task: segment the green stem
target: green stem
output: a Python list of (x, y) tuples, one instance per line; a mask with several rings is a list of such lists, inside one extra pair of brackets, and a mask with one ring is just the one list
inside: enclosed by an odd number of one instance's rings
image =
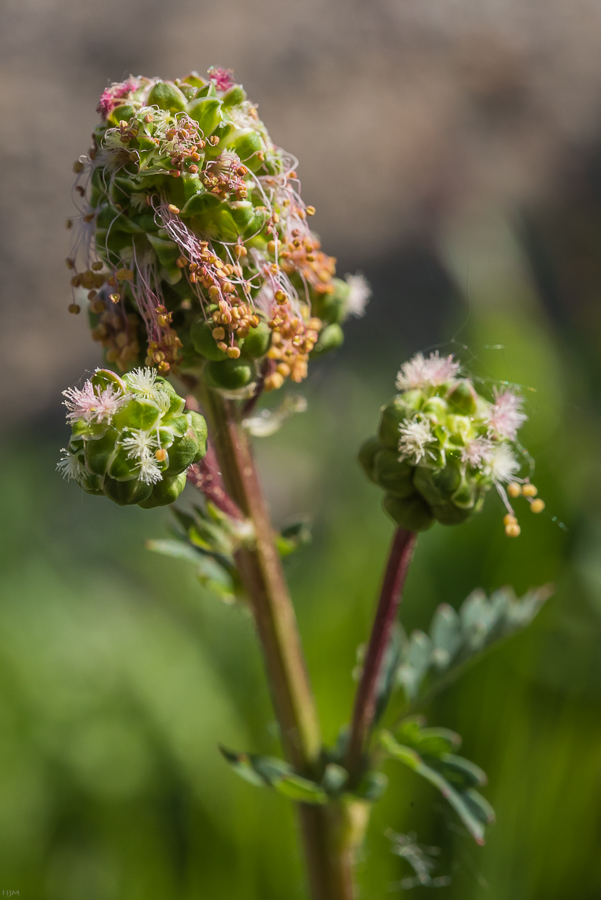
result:
[[(239, 508), (253, 523), (255, 535), (254, 544), (237, 550), (236, 560), (242, 581), (249, 596), (265, 663), (268, 680), (281, 733), (285, 755), (298, 771), (310, 777), (319, 777), (322, 745), (317, 711), (304, 659), (295, 615), (282, 567), (248, 439), (240, 424), (236, 404), (201, 384), (198, 390), (227, 491)], [(353, 854), (350, 848), (353, 837), (346, 808), (336, 803), (321, 807), (299, 804), (299, 813), (301, 830), (307, 865), (312, 900), (353, 900)]]

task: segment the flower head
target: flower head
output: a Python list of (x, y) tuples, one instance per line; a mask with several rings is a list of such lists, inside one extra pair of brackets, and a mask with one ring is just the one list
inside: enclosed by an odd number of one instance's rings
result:
[(415, 355), (412, 359), (402, 365), (397, 377), (396, 383), (397, 389), (402, 390), (439, 386), (451, 381), (455, 378), (460, 368), (460, 364), (454, 360), (453, 356), (443, 357), (436, 351), (426, 358), (421, 352)]
[(499, 391), (495, 389), (495, 398), (489, 414), (488, 421), (491, 428), (500, 436), (511, 440), (515, 440), (519, 429), (527, 419), (527, 415), (522, 410), (523, 398), (508, 390)]

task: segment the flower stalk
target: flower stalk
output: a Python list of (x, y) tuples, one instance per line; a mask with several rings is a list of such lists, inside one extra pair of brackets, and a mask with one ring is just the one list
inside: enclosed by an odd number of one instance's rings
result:
[(409, 565), (412, 557), (417, 537), (416, 533), (399, 527), (395, 533), (392, 544), (361, 678), (356, 695), (346, 760), (346, 767), (349, 773), (350, 785), (355, 786), (360, 779), (363, 771), (364, 756), (374, 720), (377, 700), (377, 690), (385, 652), (389, 643)]
[[(317, 711), (302, 650), (296, 619), (280, 560), (273, 539), (273, 533), (248, 439), (240, 423), (240, 415), (235, 403), (201, 383), (198, 388), (198, 396), (208, 421), (210, 435), (220, 466), (226, 489), (234, 502), (253, 524), (255, 535), (254, 546), (241, 547), (235, 554), (242, 582), (249, 596), (266, 666), (268, 680), (279, 725), (285, 755), (298, 771), (309, 776), (318, 776), (322, 746)], [(353, 855), (354, 830), (351, 825), (356, 812), (345, 805), (333, 803), (324, 807), (299, 804), (300, 829), (306, 856), (309, 885), (313, 900), (354, 900)]]

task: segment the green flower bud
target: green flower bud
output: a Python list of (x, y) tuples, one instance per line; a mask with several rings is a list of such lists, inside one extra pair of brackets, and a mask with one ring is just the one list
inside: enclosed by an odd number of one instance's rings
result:
[(399, 527), (412, 531), (426, 531), (434, 524), (434, 518), (431, 508), (422, 498), (417, 495), (404, 499), (388, 494), (383, 498), (383, 507), (385, 511)]
[(388, 493), (401, 498), (406, 498), (415, 494), (415, 487), (413, 483), (414, 468), (406, 461), (400, 461), (398, 451), (383, 449), (376, 456), (374, 462), (374, 481)]
[(216, 326), (202, 319), (198, 319), (192, 326), (190, 334), (194, 347), (199, 354), (212, 361), (219, 361), (227, 359), (226, 353), (217, 346), (217, 342), (213, 334)]
[(183, 111), (186, 107), (186, 98), (182, 92), (172, 83), (158, 81), (151, 89), (148, 95), (147, 102), (148, 106), (157, 106), (161, 109), (173, 112)]
[(243, 343), (244, 353), (254, 359), (264, 357), (271, 345), (272, 331), (265, 322), (260, 322), (258, 326), (250, 329), (248, 334)]
[(360, 464), (368, 478), (375, 483), (375, 461), (376, 457), (383, 448), (378, 438), (374, 437), (364, 442), (359, 452), (358, 458)]
[(245, 387), (251, 383), (255, 377), (255, 367), (252, 360), (241, 357), (237, 359), (227, 359), (220, 362), (209, 362), (206, 368), (208, 380), (213, 386), (230, 391), (234, 390), (238, 390)]
[(448, 392), (447, 400), (453, 411), (463, 415), (472, 415), (476, 412), (478, 404), (478, 396), (474, 388), (470, 382), (466, 380), (461, 380)]
[(184, 471), (177, 475), (167, 475), (158, 483), (153, 486), (150, 494), (145, 500), (139, 501), (138, 505), (146, 509), (153, 508), (170, 504), (176, 501), (186, 485), (186, 475)]
[(121, 378), (109, 370), (98, 370), (82, 389), (72, 388), (64, 392), (73, 435), (58, 467), (66, 478), (74, 478), (88, 493), (103, 494), (120, 505), (140, 504), (149, 507), (173, 502), (185, 485), (187, 468), (206, 454), (206, 422), (197, 412), (184, 412), (184, 402), (169, 383), (157, 376), (156, 371), (148, 368), (133, 370)]
[(312, 352), (311, 356), (317, 356), (335, 349), (341, 346), (344, 341), (344, 334), (339, 324), (332, 324), (327, 326), (320, 332), (318, 340)]

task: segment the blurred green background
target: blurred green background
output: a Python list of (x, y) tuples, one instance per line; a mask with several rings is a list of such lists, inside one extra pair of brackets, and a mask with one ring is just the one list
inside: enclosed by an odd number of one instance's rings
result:
[[(341, 273), (361, 267), (375, 290), (365, 318), (348, 324), (346, 345), (335, 357), (316, 364), (302, 390), (310, 404), (275, 436), (256, 443), (274, 520), (280, 525), (307, 514), (313, 521), (314, 541), (286, 564), (328, 743), (350, 715), (356, 648), (366, 637), (392, 528), (380, 509), (380, 492), (363, 478), (354, 459), (359, 445), (376, 427), (379, 407), (390, 398), (399, 364), (419, 348), (456, 352), (478, 377), (521, 384), (530, 417), (522, 439), (536, 461), (535, 478), (547, 510), (538, 517), (521, 508), (519, 540), (504, 537), (501, 502), (491, 496), (478, 519), (460, 528), (437, 527), (420, 537), (401, 612), (406, 629), (426, 627), (438, 603), (460, 604), (471, 590), (512, 584), (519, 593), (551, 581), (557, 591), (529, 629), (491, 653), (426, 710), (429, 722), (460, 731), (465, 754), (489, 773), (487, 795), (498, 815), (479, 849), (428, 784), (389, 762), (390, 789), (376, 809), (360, 864), (361, 900), (424, 895), (430, 888), (400, 889), (411, 868), (391, 853), (388, 828), (440, 849), (436, 874), (452, 880), (436, 891), (443, 900), (596, 900), (601, 896), (601, 401), (601, 152), (599, 36), (593, 7), (577, 0), (567, 21), (559, 3), (533, 4), (528, 19), (508, 0), (487, 20), (471, 0), (453, 4), (351, 4), (233, 3), (143, 7), (134, 0), (87, 11), (64, 0), (50, 7), (32, 0), (5, 8), (2, 101), (12, 124), (2, 151), (8, 178), (2, 227), (4, 424), (0, 481), (0, 889), (38, 900), (303, 900), (305, 893), (292, 809), (283, 799), (240, 781), (222, 761), (216, 746), (277, 754), (277, 734), (250, 617), (204, 592), (186, 564), (148, 553), (143, 541), (166, 536), (168, 512), (116, 508), (61, 481), (54, 466), (67, 436), (60, 409), (60, 390), (98, 362), (83, 323), (67, 319), (66, 238), (55, 226), (67, 215), (70, 160), (85, 149), (97, 94), (133, 67), (170, 77), (214, 63), (235, 66), (277, 140), (301, 156), (304, 195), (316, 205), (325, 248), (339, 253)], [(364, 153), (352, 139), (367, 129), (370, 138)]]

